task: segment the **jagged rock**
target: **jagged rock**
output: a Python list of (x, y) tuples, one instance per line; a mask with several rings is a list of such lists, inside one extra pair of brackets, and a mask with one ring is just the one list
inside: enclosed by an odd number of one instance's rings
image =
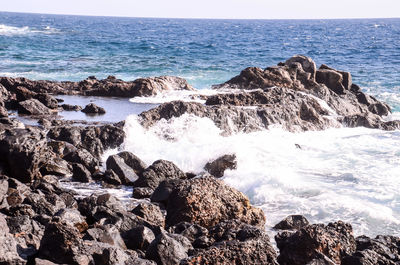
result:
[(304, 216), (300, 215), (291, 215), (289, 216), (288, 216), (284, 219), (274, 226), (274, 229), (281, 230), (299, 230), (304, 227), (310, 224), (309, 223), (309, 222)]
[(156, 238), (150, 245), (147, 250), (146, 254), (146, 258), (153, 260), (157, 262), (157, 264), (168, 265), (180, 264), (180, 261), (188, 257), (188, 252), (192, 247), (188, 239), (183, 236), (175, 234), (171, 234), (163, 232), (159, 235)]
[(35, 179), (40, 177), (39, 168), (42, 163), (48, 160), (50, 155), (47, 149), (45, 134), (36, 128), (30, 128), (28, 129), (17, 129), (7, 130), (2, 134), (0, 134), (0, 160), (5, 164), (7, 172), (12, 176), (25, 183), (28, 183)]
[(52, 113), (50, 109), (45, 106), (44, 104), (39, 101), (35, 99), (30, 99), (17, 103), (19, 104), (18, 111), (20, 114), (37, 115), (48, 115)]
[(61, 210), (57, 212), (55, 216), (59, 217), (62, 221), (71, 226), (77, 228), (79, 232), (83, 232), (83, 231), (87, 230), (88, 226), (85, 219), (80, 213), (77, 209), (65, 208), (67, 209), (61, 209)]
[[(192, 244), (194, 247), (198, 247), (199, 239), (204, 238), (208, 239), (208, 230), (200, 225), (187, 223), (188, 222), (182, 222), (172, 227), (170, 227), (170, 232), (174, 232), (173, 233), (182, 235), (189, 239), (189, 240)], [(200, 246), (200, 247), (204, 247), (204, 244)]]
[(324, 84), (330, 89), (339, 95), (345, 94), (345, 88), (343, 85), (343, 76), (338, 72), (333, 70), (325, 69), (321, 69), (317, 71), (316, 76), (316, 81), (319, 83)]
[(289, 232), (287, 231), (279, 233), (275, 238), (280, 252), (278, 259), (279, 264), (290, 264), (294, 265), (299, 264), (306, 264), (314, 259), (319, 259), (323, 255), (337, 264), (340, 264), (342, 258), (348, 255), (352, 255), (356, 249), (356, 243), (352, 231), (351, 225), (339, 221), (337, 222), (328, 224), (327, 226), (320, 224), (308, 225), (295, 232)]
[(108, 226), (104, 226), (93, 228), (91, 228), (86, 231), (86, 234), (85, 239), (93, 241), (96, 241), (105, 243), (118, 247), (122, 249), (126, 249), (126, 247), (125, 243), (120, 234), (118, 230), (114, 227), (107, 225)]
[(8, 117), (8, 112), (6, 108), (0, 104), (0, 118)]
[(87, 114), (105, 114), (106, 112), (104, 108), (100, 107), (93, 103), (89, 103), (91, 104), (86, 105), (84, 109), (82, 109), (82, 113), (83, 112)]
[(90, 152), (85, 149), (78, 149), (76, 150), (66, 154), (63, 158), (65, 160), (69, 162), (81, 164), (91, 172), (94, 172), (98, 170), (99, 162), (99, 160), (94, 157)]
[(161, 211), (160, 207), (154, 204), (150, 203), (141, 203), (131, 211), (133, 212), (133, 213), (141, 217), (145, 220), (158, 226), (163, 227), (165, 226), (165, 219), (164, 215)]
[(371, 265), (375, 264), (390, 265), (398, 264), (400, 261), (400, 238), (392, 236), (378, 236), (374, 239), (365, 236), (361, 236), (356, 238), (357, 247), (356, 251), (353, 255), (344, 257), (341, 264), (344, 265)]
[(151, 201), (154, 202), (165, 203), (163, 204), (167, 205), (170, 194), (172, 193), (174, 189), (182, 180), (180, 179), (170, 179), (160, 183), (156, 189), (154, 191), (151, 196)]
[(71, 170), (69, 168), (68, 164), (65, 160), (55, 157), (46, 163), (42, 166), (41, 167), (40, 171), (42, 174), (43, 175), (51, 175), (64, 176), (69, 175), (71, 174)]
[(136, 199), (150, 198), (152, 195), (154, 191), (153, 189), (144, 187), (138, 187), (134, 188), (132, 193), (132, 197)]
[(176, 186), (170, 195), (168, 201), (166, 222), (170, 226), (184, 221), (200, 225), (207, 228), (213, 226), (222, 221), (232, 219), (238, 219), (246, 223), (259, 226), (265, 225), (265, 216), (261, 209), (252, 207), (247, 197), (240, 192), (228, 186), (221, 181), (212, 177), (202, 177), (183, 181)]
[(112, 155), (110, 156), (109, 156), (106, 162), (107, 170), (111, 170), (114, 171), (119, 178), (122, 184), (127, 185), (133, 185), (134, 182), (138, 180), (139, 177), (131, 167), (127, 165), (122, 157), (118, 155)]
[(137, 175), (141, 175), (143, 171), (147, 168), (147, 165), (138, 157), (132, 153), (127, 151), (124, 151), (117, 154), (117, 155), (121, 157), (127, 165), (133, 169)]
[(58, 107), (58, 101), (52, 96), (46, 93), (40, 93), (35, 96), (35, 98), (38, 100), (44, 105), (48, 108), (53, 109), (57, 109)]
[(76, 181), (87, 183), (87, 182), (91, 182), (91, 180), (92, 180), (90, 171), (81, 164), (77, 163), (73, 163), (72, 166), (72, 178)]
[(219, 178), (223, 177), (224, 173), (226, 169), (230, 169), (233, 170), (237, 168), (237, 166), (236, 155), (224, 155), (211, 162), (209, 162), (205, 165), (204, 169), (208, 171), (209, 173), (215, 177)]
[(155, 189), (162, 181), (172, 179), (185, 179), (186, 177), (185, 173), (179, 169), (176, 165), (169, 161), (163, 160), (157, 160), (150, 166), (145, 170), (134, 184), (135, 187), (149, 187)]
[(61, 106), (63, 110), (68, 111), (79, 111), (83, 109), (82, 107), (78, 105), (62, 104)]
[(151, 229), (150, 229), (145, 226), (141, 225), (130, 230), (125, 233), (124, 237), (126, 245), (129, 249), (137, 249), (146, 250), (149, 246), (151, 242), (155, 239), (155, 236)]
[(286, 60), (285, 65), (291, 66), (293, 63), (300, 63), (300, 64), (302, 68), (305, 72), (310, 73), (310, 78), (313, 80), (315, 80), (316, 72), (317, 71), (315, 63), (311, 58), (301, 55), (296, 55), (290, 58), (291, 59)]
[(102, 180), (107, 183), (113, 185), (120, 185), (122, 184), (121, 180), (117, 174), (112, 170), (106, 170), (101, 180)]

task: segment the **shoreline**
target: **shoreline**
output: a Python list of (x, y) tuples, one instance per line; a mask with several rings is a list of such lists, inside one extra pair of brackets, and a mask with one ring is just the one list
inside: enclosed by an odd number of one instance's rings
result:
[[(101, 157), (107, 149), (120, 147), (126, 139), (125, 121), (112, 124), (80, 125), (60, 120), (52, 114), (58, 110), (85, 111), (95, 115), (109, 111), (93, 104), (85, 106), (64, 105), (57, 99), (56, 94), (111, 96), (127, 98), (138, 96), (152, 96), (169, 89), (195, 91), (184, 79), (176, 77), (145, 78), (127, 82), (111, 77), (101, 80), (91, 77), (80, 82), (33, 81), (21, 78), (0, 78), (0, 144), (0, 174), (0, 224), (4, 231), (0, 239), (10, 243), (0, 251), (10, 253), (3, 256), (4, 262), (23, 264), (27, 262), (38, 262), (43, 259), (58, 263), (89, 264), (131, 264), (198, 264), (219, 262), (223, 264), (305, 264), (310, 262), (326, 264), (369, 264), (366, 260), (373, 258), (382, 262), (397, 261), (400, 238), (379, 236), (375, 239), (362, 236), (354, 238), (351, 225), (340, 221), (326, 225), (309, 223), (304, 217), (292, 216), (277, 226), (283, 229), (275, 238), (280, 252), (278, 257), (263, 227), (267, 214), (252, 206), (246, 196), (218, 179), (226, 169), (234, 170), (237, 165), (236, 156), (226, 156), (210, 162), (204, 169), (210, 173), (199, 176), (183, 171), (170, 161), (158, 160), (149, 166), (133, 153), (124, 151), (108, 157), (105, 171), (101, 169)], [(318, 70), (310, 57), (294, 56), (283, 63), (265, 69), (247, 68), (239, 75), (220, 85), (216, 85), (214, 89), (231, 89), (239, 92), (210, 95), (204, 98), (205, 104), (193, 102), (172, 101), (144, 111), (139, 115), (141, 127), (150, 128), (162, 119), (169, 120), (186, 114), (211, 119), (225, 137), (239, 132), (255, 132), (278, 123), (289, 132), (319, 130), (340, 126), (376, 128), (387, 130), (399, 130), (400, 121), (383, 121), (381, 117), (390, 113), (390, 106), (362, 92), (358, 86), (351, 83), (351, 74), (322, 65)], [(57, 182), (66, 175), (83, 183), (99, 181), (105, 186), (116, 187), (120, 185), (134, 186), (132, 197), (151, 200), (128, 209), (110, 194), (77, 198), (75, 192), (62, 189)], [(40, 126), (22, 125), (7, 115), (11, 108), (39, 120)], [(324, 100), (329, 105), (323, 106), (318, 99)], [(23, 246), (23, 251), (17, 251), (17, 246)]]

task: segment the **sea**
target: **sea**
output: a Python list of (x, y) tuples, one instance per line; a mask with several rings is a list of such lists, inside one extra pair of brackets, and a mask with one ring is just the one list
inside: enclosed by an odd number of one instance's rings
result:
[[(212, 85), (227, 81), (246, 67), (255, 66), (263, 68), (274, 65), (299, 53), (313, 58), (317, 65), (323, 64), (352, 73), (353, 82), (361, 86), (364, 91), (388, 103), (394, 112), (384, 119), (400, 119), (400, 19), (297, 20), (225, 20), (94, 17), (0, 12), (0, 76), (24, 77), (32, 79), (63, 80), (79, 81), (93, 75), (100, 79), (112, 75), (125, 80), (133, 80), (140, 77), (171, 75), (183, 77), (202, 94), (213, 94)], [(253, 204), (264, 209), (268, 230), (288, 214), (303, 214), (313, 223), (325, 223), (341, 220), (352, 223), (355, 235), (374, 236), (380, 234), (400, 235), (400, 131), (389, 132), (363, 128), (339, 128), (298, 133), (288, 132), (277, 126), (262, 131), (222, 136), (220, 130), (208, 119), (187, 115), (167, 121), (161, 121), (149, 129), (142, 128), (138, 120), (138, 114), (163, 102), (175, 99), (192, 100), (188, 93), (161, 94), (152, 98), (112, 99), (63, 96), (66, 102), (83, 104), (92, 101), (106, 108), (108, 114), (98, 118), (77, 114), (59, 113), (66, 119), (83, 119), (115, 122), (125, 120), (126, 140), (119, 150), (108, 150), (104, 156), (123, 150), (131, 151), (149, 164), (158, 159), (168, 159), (186, 171), (201, 173), (205, 163), (225, 154), (237, 154), (238, 169), (225, 171), (224, 181), (247, 195)], [(130, 189), (111, 190), (122, 199), (129, 197)], [(81, 190), (88, 192), (103, 190), (99, 185)], [(302, 149), (296, 148), (297, 143)]]

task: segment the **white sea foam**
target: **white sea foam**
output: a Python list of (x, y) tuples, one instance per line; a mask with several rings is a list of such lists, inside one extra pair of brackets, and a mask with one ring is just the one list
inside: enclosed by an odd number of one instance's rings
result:
[(37, 33), (48, 34), (57, 33), (60, 31), (56, 29), (49, 26), (47, 26), (41, 29), (34, 29), (27, 26), (20, 27), (10, 26), (11, 25), (0, 24), (0, 35), (4, 35), (8, 36), (13, 35), (23, 35)]
[(238, 162), (237, 170), (227, 170), (224, 181), (247, 194), (253, 203), (263, 208), (266, 214), (268, 226), (272, 226), (288, 214), (303, 214), (313, 222), (328, 222), (340, 219), (352, 223), (356, 234), (399, 234), (400, 221), (400, 196), (398, 192), (400, 185), (400, 131), (388, 132), (363, 128), (342, 128), (316, 132), (290, 133), (277, 128), (246, 134), (241, 133), (227, 137), (221, 136), (221, 131), (208, 119), (187, 115), (167, 121), (163, 120), (147, 130), (140, 126), (137, 115), (131, 115), (126, 121), (125, 131), (127, 135), (123, 148), (136, 154), (149, 164), (158, 159), (166, 159), (172, 161), (185, 171), (200, 172), (206, 162), (228, 153), (236, 153)]

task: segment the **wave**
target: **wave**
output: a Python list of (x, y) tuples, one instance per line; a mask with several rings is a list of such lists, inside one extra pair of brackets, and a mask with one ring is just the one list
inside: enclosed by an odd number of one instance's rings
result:
[(61, 32), (57, 29), (47, 26), (41, 29), (34, 29), (30, 27), (26, 26), (20, 27), (11, 26), (3, 24), (0, 24), (0, 35), (10, 36), (13, 35), (24, 35), (37, 33), (46, 34), (51, 34), (58, 33)]
[(400, 224), (400, 208), (398, 190), (400, 183), (398, 176), (400, 168), (399, 131), (391, 132), (362, 128), (344, 128), (313, 132), (295, 133), (287, 132), (277, 126), (271, 129), (247, 134), (240, 133), (227, 137), (221, 136), (221, 132), (210, 119), (186, 115), (166, 121), (162, 120), (149, 129), (144, 129), (139, 122), (137, 115), (127, 117), (125, 128), (126, 138), (123, 149), (133, 152), (149, 164), (158, 159), (166, 159), (172, 161), (184, 170), (197, 173), (202, 172), (205, 163), (222, 155), (236, 153), (238, 164), (237, 170), (226, 170), (224, 180), (247, 195), (253, 203), (263, 208), (267, 218), (267, 226), (271, 227), (288, 214), (303, 214), (312, 222), (328, 222), (340, 219), (352, 223), (356, 235), (399, 234), (398, 228)]

